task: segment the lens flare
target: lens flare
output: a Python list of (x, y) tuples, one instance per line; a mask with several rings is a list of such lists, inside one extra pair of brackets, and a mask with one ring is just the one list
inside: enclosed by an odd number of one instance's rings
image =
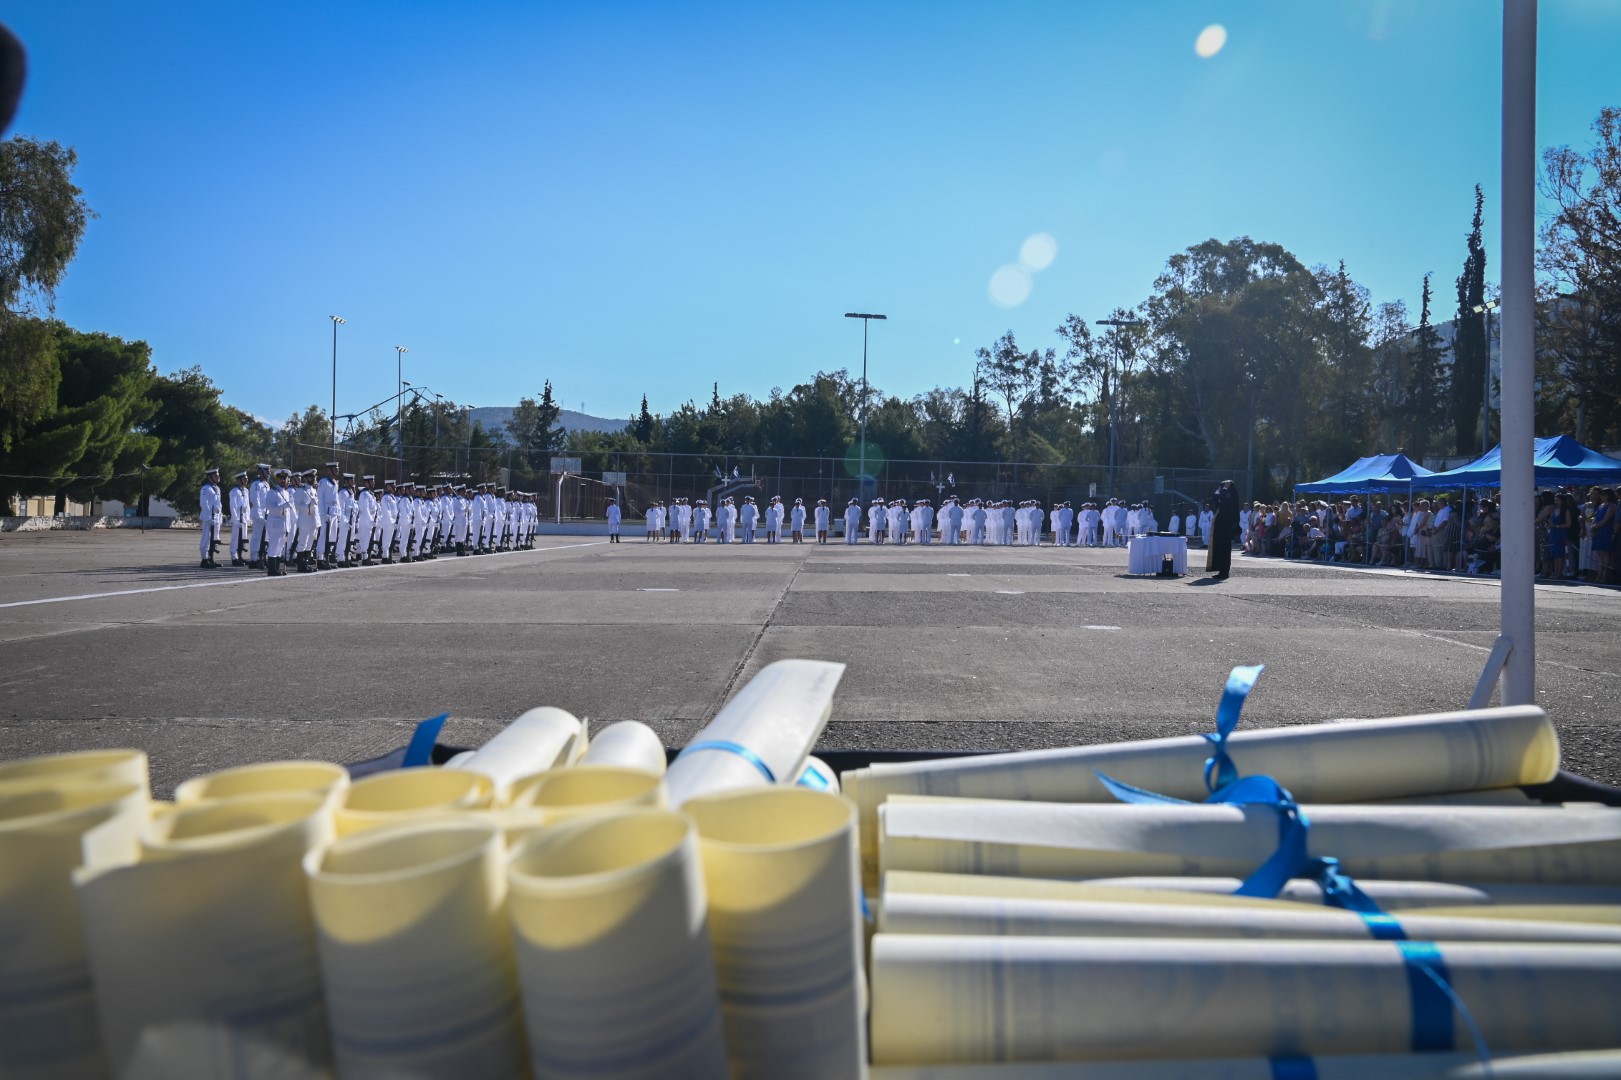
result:
[(1196, 40), (1195, 47), (1196, 54), (1202, 58), (1211, 58), (1221, 51), (1227, 40), (1227, 31), (1221, 24), (1212, 24), (1201, 31)]
[(1042, 271), (1052, 264), (1058, 251), (1057, 241), (1050, 235), (1045, 233), (1037, 233), (1025, 240), (1020, 250), (1020, 263), (1027, 269), (1034, 272)]
[(1019, 265), (1009, 264), (998, 268), (991, 277), (988, 288), (988, 293), (992, 302), (1003, 308), (1011, 308), (1019, 306), (1030, 296), (1033, 283), (1031, 276), (1028, 271)]

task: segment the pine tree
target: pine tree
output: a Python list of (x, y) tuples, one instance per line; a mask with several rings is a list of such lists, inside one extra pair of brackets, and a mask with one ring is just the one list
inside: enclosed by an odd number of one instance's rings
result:
[(647, 398), (644, 393), (641, 401), (641, 405), (639, 413), (632, 423), (632, 431), (637, 441), (645, 445), (651, 443), (655, 424), (655, 420), (650, 411)]
[(1421, 457), (1431, 452), (1437, 442), (1434, 434), (1445, 429), (1443, 403), (1446, 399), (1446, 374), (1441, 361), (1442, 341), (1431, 323), (1431, 304), (1433, 297), (1430, 273), (1423, 278), (1420, 319), (1416, 334), (1416, 345), (1405, 391), (1405, 407), (1407, 434), (1405, 445), (1410, 456)]
[(1467, 240), (1468, 252), (1462, 271), (1456, 281), (1458, 308), (1454, 330), (1451, 398), (1455, 435), (1455, 452), (1462, 454), (1472, 453), (1478, 445), (1479, 436), (1476, 424), (1481, 411), (1488, 357), (1483, 316), (1475, 310), (1484, 303), (1486, 255), (1482, 239), (1483, 195), (1481, 185), (1475, 186), (1475, 204), (1471, 230)]

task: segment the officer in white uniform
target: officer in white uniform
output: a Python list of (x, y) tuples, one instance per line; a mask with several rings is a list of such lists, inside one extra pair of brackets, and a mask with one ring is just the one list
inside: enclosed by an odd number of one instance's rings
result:
[(394, 537), (398, 524), (398, 499), (395, 480), (385, 479), (383, 483), (383, 493), (379, 499), (378, 516), (378, 548), (377, 553), (380, 563), (392, 565)]
[(292, 503), (288, 485), (291, 477), (287, 469), (275, 470), (275, 485), (267, 485), (262, 504), (263, 508), (265, 531), (264, 538), (266, 554), (263, 565), (268, 576), (285, 576), (285, 571), (282, 566), (288, 535), (289, 524), (292, 513)]
[(861, 507), (858, 499), (851, 499), (848, 504), (843, 516), (844, 524), (844, 539), (847, 546), (852, 546), (858, 544), (861, 520)]
[(366, 473), (360, 479), (360, 486), (355, 500), (356, 504), (353, 543), (356, 561), (363, 566), (371, 565), (377, 529), (378, 505), (375, 490), (375, 476)]
[(806, 510), (802, 498), (796, 498), (789, 516), (791, 542), (797, 544), (803, 544), (803, 535), (806, 518)]
[(608, 497), (605, 513), (608, 527), (609, 543), (616, 544), (620, 543), (621, 510), (615, 498)]
[(765, 511), (765, 523), (766, 543), (771, 544), (776, 544), (780, 542), (784, 511), (780, 496), (773, 496)]
[(256, 465), (257, 475), (249, 487), (249, 499), (252, 530), (249, 548), (249, 569), (265, 569), (264, 561), (268, 552), (265, 498), (271, 486), (271, 465), (263, 463)]
[(245, 565), (248, 558), (247, 548), (252, 529), (251, 511), (247, 485), (247, 473), (243, 471), (235, 474), (235, 483), (229, 494), (229, 510), (231, 518), (231, 563), (232, 567)]
[(887, 509), (882, 499), (874, 498), (868, 510), (869, 534), (870, 542), (876, 545), (883, 545), (887, 522)]
[(342, 557), (338, 548), (338, 529), (339, 525), (338, 504), (338, 480), (340, 463), (328, 461), (325, 465), (325, 473), (316, 484), (318, 507), (318, 516), (321, 523), (321, 531), (314, 548), (318, 569), (324, 570), (332, 567)]
[(718, 509), (718, 541), (726, 545), (736, 541), (736, 528), (738, 513), (734, 499), (729, 496), (723, 499)]
[(210, 468), (205, 471), (205, 477), (199, 492), (199, 519), (201, 524), (199, 546), (201, 559), (199, 568), (208, 569), (220, 568), (214, 558), (214, 550), (219, 541), (222, 519), (222, 505), (219, 487), (219, 469)]
[(740, 525), (742, 536), (741, 542), (745, 544), (753, 544), (759, 512), (753, 496), (745, 496), (744, 503), (740, 510)]

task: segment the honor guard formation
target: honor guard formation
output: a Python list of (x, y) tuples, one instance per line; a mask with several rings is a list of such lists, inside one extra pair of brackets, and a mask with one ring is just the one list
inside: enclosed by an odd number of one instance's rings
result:
[[(1050, 540), (1055, 546), (1124, 547), (1130, 537), (1161, 531), (1152, 506), (1109, 499), (1105, 504), (1059, 502), (1048, 513), (1038, 501), (959, 499), (950, 495), (936, 511), (928, 498), (914, 501), (873, 499), (864, 511), (859, 500), (851, 499), (841, 516), (844, 544), (858, 544), (864, 527), (870, 544), (915, 544), (1037, 546)], [(754, 543), (759, 534), (767, 544), (781, 543), (785, 532), (790, 543), (804, 543), (808, 523), (818, 544), (831, 542), (831, 511), (825, 498), (808, 510), (803, 499), (795, 499), (791, 508), (777, 495), (762, 510), (750, 495), (739, 503), (724, 497), (713, 511), (705, 500), (674, 499), (671, 503), (654, 502), (645, 511), (647, 542), (707, 543), (712, 534), (719, 543)], [(1186, 537), (1209, 544), (1211, 511), (1187, 513)], [(618, 542), (620, 511), (611, 499), (608, 514), (611, 542)], [(1181, 534), (1183, 518), (1173, 514), (1171, 528)]]
[(248, 472), (236, 472), (227, 507), (222, 507), (218, 469), (209, 469), (199, 497), (202, 531), (200, 542), (201, 568), (216, 568), (224, 515), (228, 509), (230, 566), (264, 570), (269, 576), (284, 576), (289, 561), (301, 572), (435, 559), (439, 554), (478, 555), (532, 548), (537, 515), (534, 495), (494, 485), (384, 480), (379, 491), (375, 476), (342, 473), (338, 462), (328, 462), (319, 481), (315, 468), (298, 473), (260, 463), (250, 484)]

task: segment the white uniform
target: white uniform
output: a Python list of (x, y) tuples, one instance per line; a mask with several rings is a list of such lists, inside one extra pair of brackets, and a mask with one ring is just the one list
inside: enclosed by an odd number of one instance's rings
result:
[(346, 563), (350, 561), (350, 546), (357, 503), (355, 496), (348, 488), (340, 488), (337, 496), (334, 558), (339, 562)]
[(829, 531), (831, 519), (830, 508), (825, 505), (818, 505), (814, 512), (814, 526), (817, 533), (825, 533)]
[(888, 510), (888, 533), (892, 542), (903, 545), (906, 541), (907, 519), (907, 512), (903, 506), (891, 506)]
[(719, 542), (729, 544), (736, 541), (736, 529), (738, 513), (735, 504), (726, 501), (719, 509)]
[(790, 531), (796, 538), (802, 540), (806, 518), (806, 510), (801, 503), (796, 502), (789, 512)]
[(249, 498), (252, 529), (249, 551), (250, 561), (256, 562), (262, 559), (268, 550), (267, 537), (267, 526), (266, 497), (272, 485), (262, 478), (256, 478), (249, 484)]
[(703, 543), (707, 541), (708, 531), (710, 527), (711, 513), (709, 508), (704, 505), (699, 505), (692, 508), (692, 512), (694, 523), (694, 529), (696, 542)]
[(858, 543), (861, 519), (861, 509), (858, 503), (849, 504), (844, 513), (844, 529), (845, 543), (850, 546)]
[(323, 475), (317, 482), (316, 488), (318, 505), (318, 515), (321, 525), (316, 552), (318, 559), (327, 561), (330, 553), (333, 562), (342, 557), (337, 551), (338, 505), (338, 484), (331, 478)]
[(783, 509), (781, 503), (775, 500), (767, 506), (765, 513), (765, 522), (764, 527), (768, 543), (779, 543), (783, 514)]
[(758, 507), (751, 501), (746, 501), (740, 509), (740, 525), (742, 533), (742, 543), (751, 545), (754, 541), (755, 529), (758, 516)]
[(383, 559), (391, 559), (394, 536), (398, 526), (399, 514), (398, 497), (393, 491), (385, 489), (384, 494), (380, 497), (378, 521), (379, 527), (379, 557)]
[(622, 513), (617, 503), (611, 503), (607, 506), (606, 515), (609, 536), (617, 538), (620, 532)]
[(987, 513), (981, 505), (975, 505), (969, 513), (969, 520), (968, 539), (970, 544), (977, 545), (984, 545), (986, 538)]
[(270, 558), (283, 558), (288, 541), (293, 509), (289, 491), (280, 487), (267, 484), (263, 499), (265, 530), (265, 544)]
[(1213, 512), (1207, 509), (1202, 512), (1199, 519), (1200, 534), (1205, 547), (1210, 547), (1213, 529)]
[(370, 561), (377, 530), (378, 504), (376, 495), (368, 486), (361, 489), (356, 500), (355, 544), (359, 559), (363, 561)]
[(234, 485), (229, 494), (229, 508), (231, 519), (230, 552), (233, 561), (238, 560), (251, 535), (253, 526), (248, 492), (248, 488)]
[(882, 544), (887, 522), (887, 508), (879, 501), (875, 501), (868, 509), (869, 535), (870, 541), (875, 544)]
[(212, 481), (205, 481), (199, 492), (199, 517), (202, 528), (199, 543), (201, 561), (205, 562), (213, 562), (213, 549), (220, 536), (222, 520), (222, 506), (218, 485)]

